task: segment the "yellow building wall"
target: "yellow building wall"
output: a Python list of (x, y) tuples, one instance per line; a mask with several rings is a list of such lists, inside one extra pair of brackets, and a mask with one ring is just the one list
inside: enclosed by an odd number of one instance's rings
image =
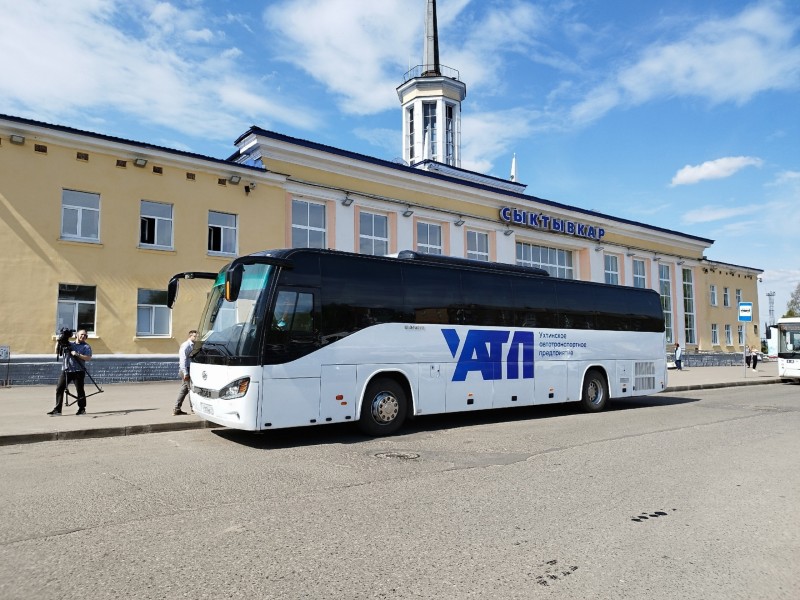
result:
[[(0, 267), (5, 285), (0, 286), (0, 308), (3, 317), (0, 344), (10, 346), (12, 354), (47, 354), (53, 352), (59, 283), (96, 286), (96, 331), (89, 340), (95, 354), (173, 354), (189, 330), (197, 326), (210, 284), (209, 280), (183, 281), (173, 315), (170, 337), (136, 337), (138, 288), (165, 290), (171, 275), (185, 271), (218, 271), (231, 257), (212, 256), (207, 252), (208, 210), (238, 214), (238, 253), (247, 253), (284, 244), (283, 190), (262, 181), (248, 196), (241, 185), (219, 185), (218, 178), (227, 178), (228, 167), (198, 160), (189, 165), (150, 159), (145, 168), (134, 167), (129, 151), (118, 154), (39, 140), (27, 139), (24, 145), (11, 145), (6, 137), (0, 145)], [(100, 243), (60, 240), (62, 192), (63, 188), (100, 194)], [(139, 249), (140, 205), (141, 199), (173, 204), (173, 250)], [(34, 142), (47, 145), (47, 154), (34, 152)], [(76, 151), (88, 151), (87, 162), (76, 160)], [(115, 166), (117, 159), (128, 160), (126, 169)], [(154, 174), (152, 166), (162, 166), (163, 175)], [(194, 181), (187, 179), (187, 171), (195, 174)]]

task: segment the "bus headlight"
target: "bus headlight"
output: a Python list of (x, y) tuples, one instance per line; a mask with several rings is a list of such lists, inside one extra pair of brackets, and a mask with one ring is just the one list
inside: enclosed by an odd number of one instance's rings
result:
[(222, 388), (219, 392), (219, 398), (223, 400), (230, 400), (242, 397), (247, 393), (250, 382), (250, 377), (244, 377), (233, 382)]

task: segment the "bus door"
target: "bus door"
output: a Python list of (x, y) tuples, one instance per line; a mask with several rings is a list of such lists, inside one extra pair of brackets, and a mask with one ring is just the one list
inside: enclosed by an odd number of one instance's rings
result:
[(273, 309), (268, 315), (268, 329), (265, 349), (261, 423), (270, 423), (272, 427), (313, 424), (319, 416), (320, 388), (320, 359), (312, 355), (322, 347), (319, 331), (320, 315), (319, 293), (316, 289), (279, 287), (275, 292)]

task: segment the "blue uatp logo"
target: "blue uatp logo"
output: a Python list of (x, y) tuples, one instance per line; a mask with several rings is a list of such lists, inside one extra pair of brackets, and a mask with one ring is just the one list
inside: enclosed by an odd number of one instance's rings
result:
[[(511, 337), (511, 331), (485, 330), (468, 330), (462, 346), (458, 332), (454, 329), (441, 329), (453, 358), (458, 354), (457, 362), (452, 381), (465, 381), (468, 373), (472, 371), (480, 372), (484, 380), (503, 380), (503, 363), (506, 362), (506, 379), (532, 379), (534, 375), (534, 336), (532, 331), (516, 331)], [(522, 372), (520, 377), (520, 363)]]

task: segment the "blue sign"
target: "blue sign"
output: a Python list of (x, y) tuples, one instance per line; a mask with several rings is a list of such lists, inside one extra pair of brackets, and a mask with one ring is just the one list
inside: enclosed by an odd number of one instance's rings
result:
[(753, 302), (740, 302), (738, 306), (739, 308), (739, 312), (738, 321), (743, 322), (751, 322), (752, 320)]
[(468, 373), (472, 371), (480, 372), (484, 380), (500, 380), (504, 378), (502, 366), (505, 358), (506, 370), (505, 379), (520, 379), (520, 363), (521, 361), (523, 379), (532, 379), (534, 375), (534, 334), (530, 331), (515, 331), (506, 352), (504, 351), (512, 332), (499, 330), (469, 330), (459, 353), (460, 337), (456, 329), (441, 329), (453, 358), (458, 354), (457, 362), (452, 381), (465, 381)]
[(601, 241), (605, 234), (605, 229), (599, 226), (562, 219), (534, 211), (529, 211), (503, 206), (500, 210), (500, 220), (506, 223), (537, 229)]

